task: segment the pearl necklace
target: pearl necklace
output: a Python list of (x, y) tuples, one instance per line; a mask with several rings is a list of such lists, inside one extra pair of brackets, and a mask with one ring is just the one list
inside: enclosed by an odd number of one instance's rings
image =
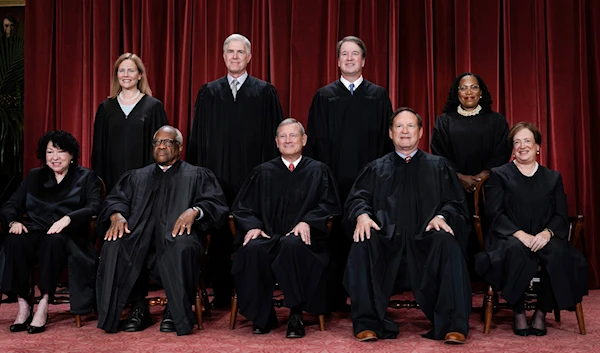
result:
[(123, 101), (131, 101), (136, 99), (140, 94), (141, 93), (139, 89), (138, 89), (137, 93), (134, 97), (130, 98), (124, 98), (122, 94), (123, 92), (122, 90), (119, 94), (119, 98)]
[(461, 105), (458, 105), (457, 110), (458, 113), (463, 116), (467, 117), (474, 116), (478, 114), (479, 114), (482, 109), (482, 108), (479, 104), (477, 107), (470, 111), (465, 110)]

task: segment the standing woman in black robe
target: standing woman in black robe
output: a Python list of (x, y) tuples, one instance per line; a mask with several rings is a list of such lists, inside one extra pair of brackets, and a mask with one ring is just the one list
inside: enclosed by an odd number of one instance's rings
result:
[[(486, 214), (490, 225), (485, 240), (485, 253), (480, 253), (476, 258), (476, 271), (486, 279), (495, 290), (500, 290), (503, 298), (514, 307), (514, 333), (521, 336), (533, 335), (542, 336), (546, 334), (545, 317), (546, 313), (555, 309), (573, 308), (587, 293), (587, 262), (583, 255), (568, 242), (569, 228), (566, 197), (560, 173), (539, 165), (536, 159), (542, 139), (541, 133), (536, 126), (530, 123), (520, 122), (511, 129), (509, 139), (513, 146), (513, 162), (491, 170), (486, 190)], [(525, 292), (531, 280), (538, 272), (538, 266), (541, 266), (540, 285), (536, 310), (532, 319), (532, 326), (528, 327), (524, 305)]]
[[(474, 201), (473, 192), (477, 184), (484, 176), (488, 175), (491, 168), (503, 165), (510, 160), (510, 146), (507, 140), (509, 126), (504, 116), (497, 112), (492, 111), (492, 102), (491, 95), (483, 79), (474, 73), (466, 72), (456, 77), (450, 88), (447, 101), (442, 114), (436, 118), (430, 145), (432, 154), (443, 156), (447, 159), (457, 175), (465, 192), (465, 198), (470, 214), (474, 215)], [(469, 239), (467, 261), (470, 273), (473, 274), (473, 256), (481, 250), (476, 238), (473, 232)]]
[(127, 171), (143, 167), (154, 162), (152, 154), (152, 138), (155, 131), (168, 123), (165, 110), (162, 103), (153, 97), (148, 81), (146, 68), (141, 60), (136, 54), (125, 53), (116, 60), (113, 70), (110, 94), (108, 98), (100, 104), (95, 116), (92, 156), (92, 168), (105, 182), (107, 191), (111, 190), (121, 175)]
[[(62, 269), (67, 262), (69, 266), (69, 288), (71, 296), (71, 311), (76, 314), (87, 314), (93, 309), (96, 253), (88, 235), (89, 220), (100, 211), (101, 200), (96, 174), (92, 171), (78, 165), (80, 149), (77, 141), (70, 133), (62, 131), (52, 131), (43, 136), (38, 142), (37, 155), (44, 167), (32, 169), (20, 186), (3, 207), (0, 214), (3, 229), (9, 229), (3, 236), (4, 248), (6, 259), (2, 284), (2, 289), (17, 295), (19, 311), (13, 325), (9, 326), (11, 332), (27, 331), (31, 333), (39, 333), (44, 331), (48, 316), (48, 304), (55, 291)], [(28, 302), (30, 287), (29, 276), (35, 263), (39, 263), (39, 280), (38, 287), (42, 295), (35, 316), (33, 312), (33, 306)]]

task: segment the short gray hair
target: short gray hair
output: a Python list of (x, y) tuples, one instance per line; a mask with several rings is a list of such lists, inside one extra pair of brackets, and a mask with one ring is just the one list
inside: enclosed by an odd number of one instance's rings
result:
[(156, 135), (162, 130), (170, 130), (174, 131), (176, 136), (175, 139), (181, 146), (183, 143), (183, 138), (182, 134), (179, 129), (169, 125), (164, 125), (161, 127), (154, 133), (153, 138), (154, 139), (156, 139)]
[(293, 118), (288, 118), (284, 120), (278, 125), (276, 132), (277, 135), (279, 130), (279, 129), (281, 126), (293, 124), (298, 124), (298, 125), (300, 128), (301, 135), (303, 135), (305, 134), (305, 130), (303, 126), (300, 122)]
[(243, 43), (247, 50), (248, 54), (251, 54), (251, 44), (249, 40), (244, 36), (240, 34), (235, 33), (226, 38), (223, 45), (223, 52), (225, 53), (227, 49), (228, 44), (233, 41), (240, 41)]

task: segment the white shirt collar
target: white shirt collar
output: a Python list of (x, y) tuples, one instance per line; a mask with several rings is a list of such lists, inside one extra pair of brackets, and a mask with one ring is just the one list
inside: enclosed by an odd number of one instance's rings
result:
[[(238, 90), (240, 86), (241, 87), (247, 78), (248, 77), (248, 73), (247, 71), (239, 77), (237, 78), (238, 84)], [(227, 78), (230, 88), (234, 79), (230, 74), (227, 74)]]
[(173, 166), (173, 164), (168, 166), (164, 166), (157, 164), (162, 171), (165, 172)]
[(406, 159), (407, 156), (410, 156), (412, 159), (417, 152), (419, 150), (417, 149), (408, 155), (406, 155), (400, 152), (396, 151), (395, 151), (397, 155), (401, 157), (402, 159)]
[(292, 163), (288, 162), (287, 160), (282, 157), (281, 158), (286, 167), (289, 169), (289, 165), (291, 164), (295, 165), (294, 166), (295, 169), (301, 160), (302, 158), (302, 154), (297, 160)]
[(362, 74), (356, 81), (352, 82), (349, 81), (342, 76), (341, 75), (340, 80), (349, 91), (350, 89), (349, 87), (351, 83), (354, 83), (354, 92), (358, 88), (363, 81), (364, 80)]

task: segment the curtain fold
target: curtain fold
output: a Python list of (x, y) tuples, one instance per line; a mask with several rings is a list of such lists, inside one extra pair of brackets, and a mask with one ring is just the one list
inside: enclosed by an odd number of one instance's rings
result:
[(509, 0), (193, 0), (56, 0), (28, 2), (25, 10), (27, 18), (25, 64), (25, 170), (38, 165), (35, 153), (37, 140), (47, 129), (69, 130), (81, 142), (83, 166), (89, 166), (94, 115), (98, 106), (109, 94), (112, 65), (121, 53), (130, 52), (138, 54), (146, 65), (153, 95), (164, 103), (169, 122), (180, 129), (186, 139), (190, 128), (196, 95), (201, 85), (227, 74), (222, 57), (222, 43), (229, 34), (237, 32), (246, 35), (252, 42), (252, 60), (249, 66), (249, 74), (273, 83), (277, 89), (285, 114), (306, 123), (308, 109), (316, 90), (339, 77), (335, 45), (345, 35), (358, 35), (369, 48), (363, 77), (386, 88), (394, 107), (411, 106), (423, 115), (425, 133), (419, 147), (427, 151), (434, 120), (445, 104), (450, 83), (456, 75), (464, 71), (476, 72), (484, 78), (492, 95), (494, 109), (504, 114), (511, 125), (520, 121), (531, 121), (539, 126), (544, 136), (540, 162), (562, 173), (571, 216), (580, 213), (585, 215), (585, 252), (590, 262), (591, 288), (600, 286), (600, 244), (595, 229), (599, 227), (600, 190), (593, 180), (600, 180), (599, 148), (591, 140), (600, 133), (600, 27), (600, 2), (592, 0), (549, 0), (531, 1)]

